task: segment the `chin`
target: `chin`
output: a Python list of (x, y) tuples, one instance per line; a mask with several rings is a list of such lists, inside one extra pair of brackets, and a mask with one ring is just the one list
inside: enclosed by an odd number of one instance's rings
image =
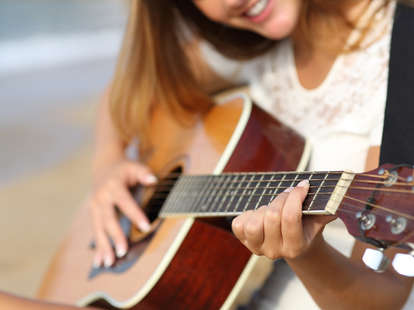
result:
[(272, 16), (258, 29), (258, 33), (270, 39), (279, 40), (288, 37), (292, 34), (295, 29), (299, 19), (299, 7), (286, 7), (278, 12), (274, 12)]

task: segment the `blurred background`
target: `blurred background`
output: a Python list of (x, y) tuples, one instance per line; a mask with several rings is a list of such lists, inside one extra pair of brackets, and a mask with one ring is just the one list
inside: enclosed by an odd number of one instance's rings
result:
[(0, 209), (0, 290), (31, 297), (35, 295), (38, 286), (51, 258), (68, 228), (76, 211), (89, 190), (94, 120), (97, 103), (103, 91), (110, 81), (115, 65), (127, 17), (128, 0), (0, 0)]

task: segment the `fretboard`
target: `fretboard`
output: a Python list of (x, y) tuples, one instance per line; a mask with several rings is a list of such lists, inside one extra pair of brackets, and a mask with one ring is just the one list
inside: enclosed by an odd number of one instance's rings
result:
[(310, 183), (309, 192), (303, 204), (303, 214), (334, 214), (353, 179), (354, 174), (340, 171), (332, 172), (291, 172), (269, 173), (229, 173), (218, 175), (204, 175), (182, 176), (178, 179), (163, 206), (160, 213), (160, 217), (177, 216), (194, 216), (198, 217), (227, 216), (237, 215), (248, 210), (253, 210), (268, 204), (287, 188), (296, 186), (300, 181), (308, 179)]

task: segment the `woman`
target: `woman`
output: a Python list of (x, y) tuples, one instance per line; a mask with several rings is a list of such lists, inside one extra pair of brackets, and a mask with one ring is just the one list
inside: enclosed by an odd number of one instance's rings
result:
[[(97, 247), (94, 265), (111, 266), (116, 256), (121, 257), (127, 252), (127, 242), (116, 220), (115, 204), (143, 231), (148, 230), (149, 223), (126, 189), (137, 183), (152, 185), (156, 180), (147, 167), (126, 158), (125, 147), (138, 136), (140, 148), (150, 148), (150, 141), (146, 140), (147, 120), (153, 104), (166, 104), (180, 120), (206, 111), (211, 103), (205, 95), (243, 81), (251, 83), (251, 95), (267, 110), (295, 128), (314, 144), (310, 170), (349, 169), (356, 171), (368, 170), (377, 167), (385, 100), (391, 28), (395, 3), (391, 1), (347, 0), (339, 1), (317, 0), (187, 0), (165, 1), (143, 0), (133, 2), (129, 24), (115, 79), (100, 107), (97, 129), (97, 141), (94, 172), (95, 186), (88, 202), (92, 215)], [(327, 225), (332, 219), (315, 217), (302, 221), (300, 212), (309, 184), (305, 179), (301, 184), (282, 193), (270, 206), (242, 214), (233, 221), (233, 232), (254, 253), (274, 259), (283, 257), (288, 264), (278, 263), (276, 274), (252, 302), (251, 307), (267, 308), (263, 304), (275, 303), (279, 308), (309, 308), (346, 309), (352, 308), (393, 309), (402, 308), (412, 287), (412, 280), (398, 275), (390, 269), (382, 274), (374, 273), (361, 264), (361, 256), (366, 246), (358, 242), (342, 242), (344, 233), (337, 222)], [(333, 244), (344, 243), (339, 252), (325, 241), (331, 235), (321, 236), (326, 224), (327, 230), (341, 235)], [(289, 291), (279, 280), (284, 278), (293, 289)], [(389, 249), (387, 254), (391, 259), (397, 250)], [(109, 239), (114, 241), (116, 255), (112, 250)]]

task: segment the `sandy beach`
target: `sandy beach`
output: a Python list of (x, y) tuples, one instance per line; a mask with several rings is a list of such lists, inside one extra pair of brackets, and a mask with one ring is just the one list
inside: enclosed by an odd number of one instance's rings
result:
[[(57, 248), (72, 220), (73, 215), (80, 206), (88, 191), (90, 179), (91, 143), (86, 143), (73, 151), (62, 161), (47, 168), (18, 178), (0, 187), (0, 204), (4, 214), (0, 218), (1, 233), (0, 238), (0, 243), (2, 250), (0, 257), (0, 289), (6, 291), (26, 296), (34, 296), (50, 260)], [(65, 111), (64, 115), (72, 119), (73, 125), (86, 124), (92, 129), (94, 109), (88, 106), (81, 111), (77, 110)], [(90, 105), (95, 106), (96, 101)]]

